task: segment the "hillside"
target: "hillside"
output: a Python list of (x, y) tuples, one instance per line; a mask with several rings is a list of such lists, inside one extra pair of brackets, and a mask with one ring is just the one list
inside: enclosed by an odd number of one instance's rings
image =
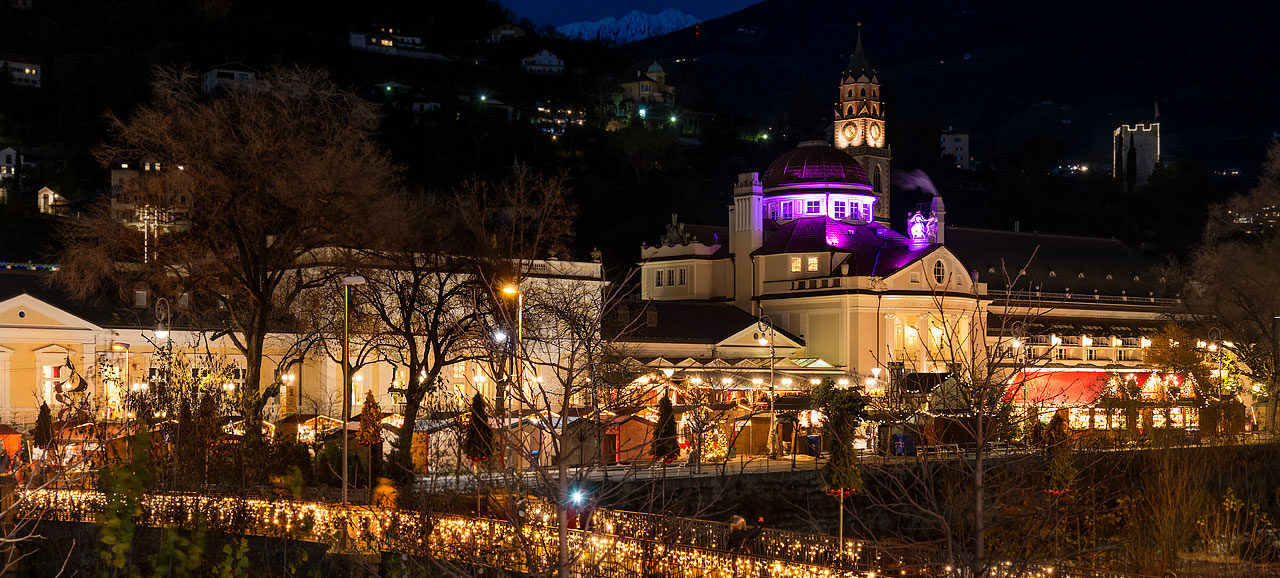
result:
[[(1195, 159), (1211, 168), (1257, 166), (1263, 148), (1280, 126), (1280, 109), (1272, 105), (1280, 93), (1280, 79), (1266, 72), (1280, 42), (1272, 27), (1280, 15), (1275, 5), (1187, 1), (1120, 3), (1092, 0), (1064, 5), (997, 0), (970, 6), (936, 3), (927, 11), (912, 3), (767, 0), (744, 10), (700, 24), (698, 35), (688, 30), (635, 43), (635, 53), (669, 59), (696, 59), (700, 78), (718, 103), (739, 113), (774, 119), (806, 100), (825, 109), (834, 98), (834, 85), (855, 43), (858, 21), (864, 22), (864, 43), (885, 87), (893, 147), (908, 153), (903, 133), (927, 134), (949, 124), (973, 131), (976, 155), (989, 162), (1031, 136), (1046, 135), (1062, 142), (1074, 162), (1109, 163), (1111, 130), (1119, 124), (1151, 120), (1157, 100), (1162, 114), (1165, 157)], [(820, 133), (826, 113), (803, 135), (788, 135), (788, 140), (801, 140)], [(920, 159), (900, 158), (909, 165)]]

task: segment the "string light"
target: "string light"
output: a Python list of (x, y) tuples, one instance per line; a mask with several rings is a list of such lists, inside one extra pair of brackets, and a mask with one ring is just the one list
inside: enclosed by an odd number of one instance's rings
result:
[[(149, 494), (142, 497), (137, 522), (142, 526), (167, 527), (196, 524), (198, 513), (209, 527), (252, 535), (330, 542), (344, 532), (358, 549), (368, 552), (392, 551), (529, 573), (552, 569), (557, 558), (558, 528), (555, 507), (547, 502), (530, 499), (527, 522), (519, 525), (501, 520), (383, 508), (285, 500), (268, 500), (195, 494)], [(727, 524), (679, 518), (681, 545), (643, 538), (658, 535), (672, 521), (669, 517), (599, 508), (592, 516), (593, 531), (569, 530), (569, 550), (577, 555), (575, 572), (606, 564), (639, 573), (647, 569), (667, 575), (684, 575), (694, 568), (704, 578), (732, 578), (736, 576), (767, 576), (783, 578), (863, 578), (883, 575), (884, 562), (906, 573), (904, 558), (884, 555), (873, 543), (849, 538), (842, 544), (833, 536), (764, 529), (753, 543), (753, 555), (727, 552)], [(90, 524), (109, 502), (105, 495), (93, 490), (17, 490), (21, 517)], [(1046, 578), (1056, 575), (1100, 576), (1121, 574), (1070, 572), (1073, 568), (1035, 565), (1019, 573), (1011, 566), (993, 568), (993, 576), (1026, 576)], [(938, 564), (913, 567), (912, 575), (952, 575), (953, 567)]]

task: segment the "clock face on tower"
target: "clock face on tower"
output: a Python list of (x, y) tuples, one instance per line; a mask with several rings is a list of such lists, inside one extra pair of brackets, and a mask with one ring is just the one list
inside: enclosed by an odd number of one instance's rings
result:
[(842, 133), (846, 140), (853, 140), (857, 136), (858, 132), (858, 126), (854, 123), (849, 123), (843, 126)]
[(880, 138), (881, 132), (880, 126), (877, 124), (872, 124), (869, 130), (870, 138), (874, 140), (878, 140)]

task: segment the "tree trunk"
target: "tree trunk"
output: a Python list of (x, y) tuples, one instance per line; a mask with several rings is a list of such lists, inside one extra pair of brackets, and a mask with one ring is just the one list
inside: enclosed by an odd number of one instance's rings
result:
[(984, 418), (984, 413), (980, 409), (977, 413), (977, 423), (975, 427), (977, 443), (974, 466), (974, 553), (975, 557), (974, 564), (975, 571), (984, 567), (985, 551), (985, 522), (984, 503), (985, 499), (984, 460), (985, 443), (983, 438)]
[(558, 510), (558, 575), (562, 578), (569, 578), (571, 573), (568, 537), (568, 528), (567, 507), (570, 499), (568, 485), (567, 467), (564, 460), (559, 460), (558, 471), (558, 494), (560, 501), (560, 506)]

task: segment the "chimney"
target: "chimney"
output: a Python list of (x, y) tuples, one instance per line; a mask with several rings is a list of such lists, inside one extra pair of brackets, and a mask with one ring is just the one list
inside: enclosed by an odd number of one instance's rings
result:
[(939, 244), (945, 244), (945, 206), (941, 196), (934, 196), (931, 202), (930, 209), (937, 221), (936, 226), (936, 237), (935, 242)]

